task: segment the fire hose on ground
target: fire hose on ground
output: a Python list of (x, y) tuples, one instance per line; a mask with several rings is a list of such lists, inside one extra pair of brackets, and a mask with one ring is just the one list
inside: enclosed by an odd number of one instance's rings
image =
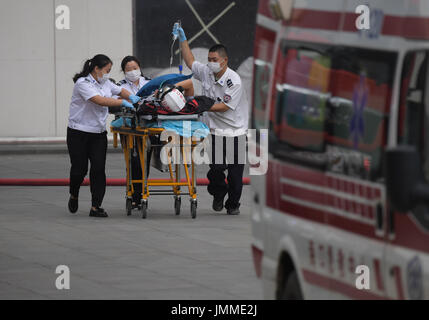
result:
[[(45, 187), (54, 186), (69, 186), (69, 179), (0, 179), (0, 186), (47, 186)], [(126, 185), (126, 179), (116, 179), (110, 178), (106, 180), (106, 186), (118, 187)], [(208, 179), (202, 178), (196, 180), (197, 185), (201, 186), (205, 186), (209, 183)], [(83, 180), (82, 186), (89, 186), (90, 180), (87, 178)], [(250, 178), (243, 178), (243, 185), (250, 185)]]

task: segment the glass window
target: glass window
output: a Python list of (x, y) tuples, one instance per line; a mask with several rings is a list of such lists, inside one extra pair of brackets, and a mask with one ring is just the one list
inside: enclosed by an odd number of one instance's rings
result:
[(386, 142), (387, 129), (395, 67), (397, 57), (395, 53), (344, 47), (288, 42), (284, 42), (275, 70), (274, 76), (276, 85), (273, 91), (273, 101), (270, 122), (270, 149), (275, 155), (295, 158), (302, 163), (306, 163), (329, 171), (367, 179), (376, 179), (382, 177), (381, 166), (382, 150)]
[(337, 47), (331, 50), (331, 56), (334, 63), (332, 67), (330, 89), (331, 97), (329, 107), (329, 114), (327, 118), (326, 138), (328, 146), (329, 160), (328, 170), (335, 172), (365, 179), (377, 180), (382, 178), (382, 159), (383, 149), (386, 143), (393, 84), (397, 57), (396, 53), (346, 47)]
[(429, 123), (428, 118), (429, 113), (426, 93), (428, 82), (426, 81), (427, 77), (428, 52), (422, 51), (412, 52), (407, 54), (404, 60), (404, 66), (402, 72), (401, 92), (399, 110), (398, 137), (398, 143), (403, 144), (416, 146), (420, 153), (426, 177), (429, 182), (429, 174), (428, 147), (429, 140), (426, 136), (425, 132)]
[[(402, 144), (415, 146), (419, 152), (421, 159), (426, 180), (429, 181), (429, 138), (427, 137), (429, 125), (429, 102), (428, 87), (429, 81), (427, 81), (428, 73), (428, 59), (429, 53), (425, 51), (417, 51), (408, 53), (405, 57), (402, 71), (398, 123), (398, 143)], [(419, 205), (411, 211), (415, 219), (427, 230), (429, 230), (429, 211), (427, 205)]]

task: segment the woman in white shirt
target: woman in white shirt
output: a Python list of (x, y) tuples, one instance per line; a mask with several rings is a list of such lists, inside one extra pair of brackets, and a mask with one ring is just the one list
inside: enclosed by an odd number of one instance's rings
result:
[[(151, 80), (142, 74), (140, 61), (134, 56), (126, 56), (121, 63), (121, 68), (125, 76), (125, 78), (118, 83), (119, 86), (127, 90), (133, 94), (137, 94), (139, 90)], [(133, 180), (142, 180), (142, 175), (141, 166), (138, 152), (132, 152), (131, 163), (131, 174)], [(139, 208), (142, 195), (142, 183), (134, 183), (134, 193), (132, 201), (132, 209)], [(184, 96), (194, 96), (194, 90), (192, 80), (188, 79), (175, 85), (184, 87)], [(152, 148), (147, 156), (146, 173), (149, 176), (150, 160), (152, 152)], [(154, 144), (160, 144), (160, 142), (156, 141), (156, 137), (151, 137), (151, 142)]]
[[(116, 85), (109, 80), (109, 74), (113, 64), (109, 57), (100, 54), (86, 61), (82, 71), (74, 76), (73, 80), (75, 84), (72, 95), (67, 133), (67, 143), (71, 162), (70, 179), (70, 197), (68, 206), (71, 213), (75, 213), (78, 209), (78, 199), (80, 186), (88, 170), (88, 160), (91, 164), (90, 175), (92, 202), (90, 217), (107, 217), (107, 214), (101, 206), (105, 194), (106, 184), (105, 166), (107, 147), (107, 139), (106, 122), (108, 115), (108, 107), (124, 107), (133, 108), (133, 104), (138, 102), (140, 98), (132, 94), (127, 90)], [(112, 98), (118, 95), (121, 99)]]
[(120, 86), (135, 95), (143, 86), (151, 80), (147, 78), (142, 75), (141, 66), (139, 61), (136, 57), (132, 56), (126, 56), (121, 63), (121, 68), (125, 75), (125, 79), (119, 82), (119, 86)]
[[(144, 85), (151, 80), (142, 75), (141, 66), (139, 61), (136, 57), (132, 56), (126, 56), (121, 63), (121, 69), (125, 75), (125, 79), (121, 80), (118, 84), (121, 88), (125, 89), (135, 95)], [(137, 151), (131, 153), (131, 174), (133, 180), (142, 180), (142, 174), (139, 155)], [(132, 209), (138, 208), (141, 200), (142, 194), (142, 183), (135, 183), (133, 187), (134, 187), (134, 193), (132, 201)]]

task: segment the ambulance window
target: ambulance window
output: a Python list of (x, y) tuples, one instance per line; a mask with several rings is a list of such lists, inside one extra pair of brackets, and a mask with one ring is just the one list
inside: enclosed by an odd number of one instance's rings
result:
[(295, 160), (302, 164), (333, 172), (363, 179), (376, 180), (382, 179), (382, 153), (386, 142), (393, 83), (397, 57), (397, 53), (384, 51), (296, 42), (284, 42), (282, 50), (278, 56), (273, 76), (274, 82), (270, 119), (270, 151), (275, 156)]
[(328, 171), (363, 179), (376, 180), (382, 179), (382, 152), (386, 143), (387, 131), (395, 67), (397, 58), (396, 53), (348, 47), (335, 47), (330, 51), (333, 63), (331, 69), (329, 110), (326, 123), (326, 138), (328, 158)]
[(325, 162), (325, 143), (324, 139), (326, 110), (329, 97), (329, 84), (331, 61), (330, 56), (324, 53), (324, 48), (292, 43), (284, 42), (278, 55), (275, 69), (270, 120), (270, 148), (275, 156), (287, 158), (294, 161), (323, 169)]
[(428, 69), (427, 71), (428, 57), (428, 53), (422, 51), (408, 53), (405, 58), (402, 73), (401, 91), (399, 109), (398, 138), (398, 143), (403, 144), (416, 146), (420, 152), (426, 178), (429, 180), (429, 139), (427, 138), (429, 121), (429, 107), (427, 91), (429, 82), (427, 81)]

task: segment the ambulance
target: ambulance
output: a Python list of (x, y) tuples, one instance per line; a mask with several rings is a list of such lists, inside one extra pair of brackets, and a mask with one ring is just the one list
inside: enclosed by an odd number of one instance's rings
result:
[[(268, 135), (268, 151), (254, 138), (257, 152), (268, 152), (268, 168), (266, 174), (250, 177), (253, 191), (252, 218), (252, 251), (256, 274), (260, 278), (265, 299), (429, 299), (429, 29), (429, 0), (260, 0), (255, 35), (251, 127)], [(369, 28), (365, 28), (365, 17), (369, 15)]]

